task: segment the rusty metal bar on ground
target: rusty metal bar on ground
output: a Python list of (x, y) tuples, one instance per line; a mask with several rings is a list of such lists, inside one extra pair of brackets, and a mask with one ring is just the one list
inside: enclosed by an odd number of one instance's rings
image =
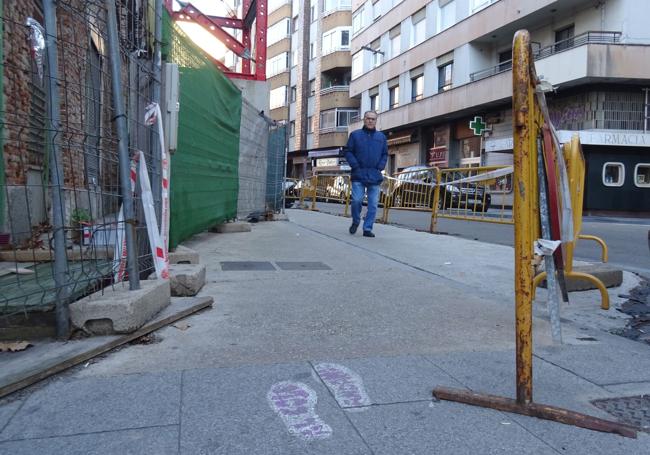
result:
[(592, 430), (617, 434), (631, 438), (636, 438), (638, 429), (632, 426), (602, 419), (576, 412), (553, 406), (534, 403), (523, 404), (511, 399), (493, 395), (480, 394), (464, 390), (460, 390), (444, 387), (439, 387), (434, 390), (434, 395), (439, 399), (455, 401), (471, 405), (491, 408), (502, 411), (515, 413), (554, 421)]
[(532, 302), (534, 258), (533, 253), (533, 240), (539, 237), (539, 207), (537, 187), (537, 160), (535, 154), (537, 137), (543, 124), (543, 117), (535, 97), (535, 88), (538, 82), (532, 57), (529, 32), (520, 29), (515, 35), (513, 45), (513, 109), (514, 171), (515, 272), (516, 358), (516, 400), (497, 396), (471, 392), (467, 390), (438, 387), (432, 391), (435, 398), (527, 415), (598, 431), (614, 433), (635, 439), (638, 429), (632, 426), (605, 420), (557, 407), (533, 403), (532, 346)]

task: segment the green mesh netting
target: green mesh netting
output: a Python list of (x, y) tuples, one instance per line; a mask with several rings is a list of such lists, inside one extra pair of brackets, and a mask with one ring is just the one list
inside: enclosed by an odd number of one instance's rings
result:
[(164, 40), (166, 44), (163, 57), (166, 61), (178, 64), (180, 73), (180, 106), (178, 132), (178, 147), (171, 159), (171, 194), (170, 249), (191, 236), (225, 220), (235, 218), (237, 213), (239, 138), (241, 110), (241, 91), (220, 72), (205, 53), (196, 46), (166, 14)]

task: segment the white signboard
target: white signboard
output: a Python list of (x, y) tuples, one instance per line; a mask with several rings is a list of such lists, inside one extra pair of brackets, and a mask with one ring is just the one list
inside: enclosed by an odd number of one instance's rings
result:
[[(650, 147), (650, 134), (636, 133), (616, 131), (579, 131), (581, 144), (586, 145), (600, 145)], [(513, 137), (508, 138), (492, 139), (485, 140), (485, 152), (491, 152), (509, 150), (513, 150)], [(576, 132), (567, 130), (558, 130), (559, 139), (561, 143), (569, 142), (571, 138)]]
[(316, 160), (316, 163), (318, 167), (334, 166), (338, 166), (339, 162), (338, 158), (322, 158)]

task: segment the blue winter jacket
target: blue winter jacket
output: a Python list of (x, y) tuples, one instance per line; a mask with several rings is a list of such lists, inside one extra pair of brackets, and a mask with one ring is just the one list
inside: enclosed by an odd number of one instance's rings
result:
[(386, 137), (382, 132), (375, 130), (370, 130), (364, 127), (351, 133), (347, 143), (345, 156), (347, 161), (351, 168), (351, 177), (352, 181), (359, 181), (366, 185), (382, 184), (383, 179), (381, 172), (385, 168), (388, 158)]

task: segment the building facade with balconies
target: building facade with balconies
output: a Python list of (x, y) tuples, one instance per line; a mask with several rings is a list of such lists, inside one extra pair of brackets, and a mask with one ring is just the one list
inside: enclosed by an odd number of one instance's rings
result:
[(351, 62), (350, 46), (351, 32), (351, 0), (313, 0), (304, 2), (296, 0), (268, 0), (267, 75), (271, 83), (270, 102), (271, 116), (274, 120), (287, 122), (289, 130), (288, 176), (301, 177), (320, 171), (345, 171), (345, 164), (340, 157), (340, 148), (346, 144), (349, 123), (359, 116), (360, 98), (350, 98)]
[[(517, 29), (530, 31), (537, 71), (555, 90), (547, 94), (551, 117), (562, 138), (567, 140), (575, 131), (580, 134), (587, 163), (585, 206), (588, 211), (650, 212), (650, 122), (648, 109), (650, 80), (650, 33), (646, 19), (650, 13), (650, 2), (633, 0), (436, 0), (423, 2), (415, 0), (354, 0), (352, 16), (352, 77), (350, 95), (359, 99), (361, 110), (375, 109), (379, 112), (378, 126), (387, 133), (390, 153), (387, 172), (392, 173), (411, 165), (422, 164), (449, 167), (512, 164), (511, 63), (512, 38)], [(477, 116), (486, 129), (478, 136), (468, 125)], [(500, 191), (512, 191), (508, 182)], [(350, 129), (361, 127), (361, 122), (354, 122)]]

